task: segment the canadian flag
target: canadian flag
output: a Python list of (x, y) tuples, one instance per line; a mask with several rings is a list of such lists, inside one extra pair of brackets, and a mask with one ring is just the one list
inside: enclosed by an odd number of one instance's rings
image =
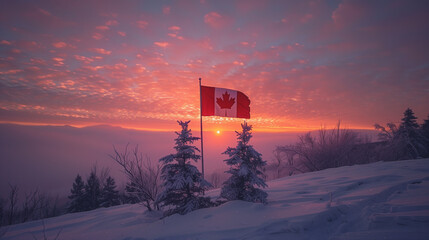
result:
[(201, 100), (202, 116), (216, 116), (236, 118), (245, 118), (250, 119), (250, 100), (246, 95), (239, 91), (229, 89), (204, 86), (201, 86)]

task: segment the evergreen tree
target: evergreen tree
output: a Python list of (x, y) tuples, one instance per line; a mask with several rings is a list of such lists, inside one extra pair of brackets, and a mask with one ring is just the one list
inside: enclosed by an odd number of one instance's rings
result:
[(100, 199), (101, 195), (100, 182), (98, 177), (97, 176), (95, 170), (91, 171), (90, 175), (85, 186), (85, 193), (84, 197), (86, 205), (86, 210), (92, 210), (100, 207)]
[(124, 199), (126, 203), (135, 204), (135, 203), (139, 203), (141, 198), (140, 196), (141, 194), (138, 190), (138, 188), (135, 183), (131, 182), (128, 182), (125, 187)]
[(421, 131), (426, 143), (426, 154), (422, 156), (428, 158), (429, 156), (429, 114), (428, 117), (421, 126)]
[(116, 190), (116, 186), (115, 181), (113, 178), (109, 176), (106, 180), (101, 193), (100, 207), (108, 207), (115, 206), (120, 204), (119, 196), (119, 192)]
[(414, 116), (414, 112), (409, 108), (407, 108), (404, 113), (404, 117), (402, 118), (401, 127), (406, 128), (408, 128), (417, 129), (419, 126), (417, 122), (417, 117)]
[(71, 200), (70, 201), (67, 211), (70, 212), (78, 212), (85, 211), (85, 201), (84, 203), (85, 188), (84, 183), (79, 173), (76, 177), (71, 190), (71, 195), (67, 197)]
[(428, 149), (426, 148), (427, 140), (419, 128), (419, 124), (417, 122), (417, 117), (415, 117), (413, 111), (408, 107), (404, 113), (404, 116), (400, 125), (397, 133), (394, 139), (399, 142), (402, 147), (400, 150), (401, 159), (413, 159), (420, 158), (427, 155)]
[(191, 164), (191, 160), (196, 162), (201, 157), (195, 153), (200, 150), (191, 144), (200, 138), (196, 137), (193, 137), (188, 126), (189, 121), (186, 122), (178, 121), (182, 128), (181, 132), (175, 132), (178, 136), (175, 140), (175, 147), (176, 153), (168, 155), (160, 159), (160, 160), (164, 165), (161, 172), (161, 178), (163, 182), (164, 191), (160, 195), (157, 202), (161, 204), (161, 206), (168, 206), (172, 207), (164, 215), (169, 215), (177, 213), (181, 214), (185, 214), (197, 209), (211, 206), (210, 198), (206, 198), (201, 196), (211, 185), (203, 179), (202, 175), (196, 167)]
[(242, 128), (242, 132), (237, 132), (237, 147), (233, 148), (229, 147), (223, 154), (227, 154), (230, 158), (224, 161), (230, 166), (230, 170), (225, 172), (231, 174), (230, 178), (224, 181), (220, 196), (228, 200), (242, 200), (252, 202), (259, 202), (266, 203), (267, 193), (255, 187), (255, 185), (259, 187), (267, 187), (263, 179), (263, 174), (260, 169), (266, 165), (266, 161), (263, 161), (261, 157), (262, 155), (253, 148), (253, 146), (248, 144), (252, 136), (251, 132), (252, 126), (245, 123), (241, 124)]
[(425, 121), (424, 119), (424, 122), (421, 127), (422, 130), (425, 136), (429, 136), (429, 114), (428, 117)]

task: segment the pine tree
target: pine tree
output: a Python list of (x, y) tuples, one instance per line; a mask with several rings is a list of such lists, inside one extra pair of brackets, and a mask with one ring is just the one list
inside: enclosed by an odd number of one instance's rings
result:
[(260, 169), (267, 164), (262, 159), (262, 155), (253, 148), (253, 146), (248, 144), (252, 136), (251, 132), (252, 126), (245, 123), (241, 124), (242, 128), (242, 132), (237, 132), (237, 147), (233, 148), (229, 147), (223, 154), (227, 154), (230, 158), (224, 161), (230, 166), (230, 170), (225, 172), (231, 174), (230, 178), (224, 182), (221, 192), (221, 197), (230, 200), (242, 200), (252, 202), (259, 202), (266, 203), (267, 193), (262, 190), (255, 187), (255, 185), (259, 187), (267, 187), (263, 179), (263, 174)]
[(423, 157), (428, 158), (429, 156), (429, 116), (428, 114), (428, 118), (424, 120), (424, 122), (421, 126), (421, 132), (425, 140), (426, 154), (423, 155)]
[(116, 186), (115, 181), (113, 178), (109, 176), (106, 180), (101, 193), (100, 207), (108, 207), (115, 206), (120, 204), (119, 196), (119, 192), (116, 190)]
[(95, 171), (91, 171), (89, 178), (88, 177), (87, 182), (85, 185), (85, 193), (84, 197), (86, 205), (86, 210), (92, 210), (100, 207), (100, 199), (101, 195), (100, 182), (98, 177), (97, 176)]
[(408, 107), (404, 113), (404, 116), (400, 125), (398, 131), (396, 135), (396, 140), (400, 142), (401, 147), (401, 159), (413, 159), (420, 158), (426, 155), (428, 151), (426, 147), (427, 140), (426, 139), (419, 128), (419, 124), (417, 122), (417, 117), (415, 117), (413, 111)]
[(421, 127), (422, 131), (423, 131), (424, 135), (429, 137), (429, 116), (428, 114), (428, 118), (424, 120), (424, 122)]
[(85, 201), (84, 203), (85, 188), (84, 183), (79, 173), (76, 177), (71, 190), (71, 195), (67, 197), (71, 200), (70, 201), (67, 211), (70, 212), (78, 212), (85, 211)]
[(409, 108), (407, 108), (404, 113), (404, 117), (402, 118), (401, 127), (408, 128), (410, 128), (417, 129), (419, 126), (417, 122), (417, 117), (414, 116), (414, 112)]
[(160, 160), (164, 165), (161, 172), (161, 178), (163, 182), (164, 191), (160, 195), (157, 202), (161, 204), (161, 206), (170, 206), (171, 208), (164, 215), (171, 215), (176, 213), (185, 214), (197, 209), (211, 206), (210, 198), (206, 198), (201, 196), (211, 185), (201, 177), (203, 176), (196, 167), (191, 164), (191, 160), (196, 162), (201, 157), (195, 153), (200, 151), (197, 147), (190, 145), (195, 141), (199, 139), (198, 137), (193, 137), (188, 126), (189, 121), (186, 122), (178, 121), (182, 128), (181, 132), (175, 132), (178, 136), (175, 140), (175, 147), (176, 153), (168, 155), (160, 159)]
[(141, 198), (141, 193), (142, 192), (138, 191), (138, 188), (135, 183), (131, 182), (128, 182), (125, 187), (124, 199), (126, 203), (132, 204), (139, 203)]

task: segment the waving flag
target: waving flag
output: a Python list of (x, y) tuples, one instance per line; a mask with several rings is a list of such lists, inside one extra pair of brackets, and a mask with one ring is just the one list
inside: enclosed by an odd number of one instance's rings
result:
[(236, 118), (250, 118), (250, 100), (246, 95), (239, 91), (229, 89), (204, 86), (201, 86), (202, 116), (216, 116)]

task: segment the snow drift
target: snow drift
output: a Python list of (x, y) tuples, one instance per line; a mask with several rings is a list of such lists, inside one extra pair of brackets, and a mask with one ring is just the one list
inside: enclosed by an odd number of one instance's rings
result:
[[(120, 239), (124, 240), (163, 239), (333, 239), (338, 240), (351, 239), (429, 239), (429, 159), (377, 163), (332, 169), (292, 176), (268, 182), (268, 204), (252, 203), (240, 201), (232, 201), (217, 207), (197, 210), (186, 215), (173, 215), (163, 219), (158, 219), (162, 214), (158, 212), (145, 212), (145, 208), (139, 205), (125, 205), (80, 213), (69, 214), (54, 218), (11, 226), (0, 230), (8, 232), (0, 239), (44, 239), (44, 233), (48, 239), (54, 239), (59, 232), (59, 240), (78, 239)], [(219, 194), (219, 188), (206, 193), (215, 199)]]

